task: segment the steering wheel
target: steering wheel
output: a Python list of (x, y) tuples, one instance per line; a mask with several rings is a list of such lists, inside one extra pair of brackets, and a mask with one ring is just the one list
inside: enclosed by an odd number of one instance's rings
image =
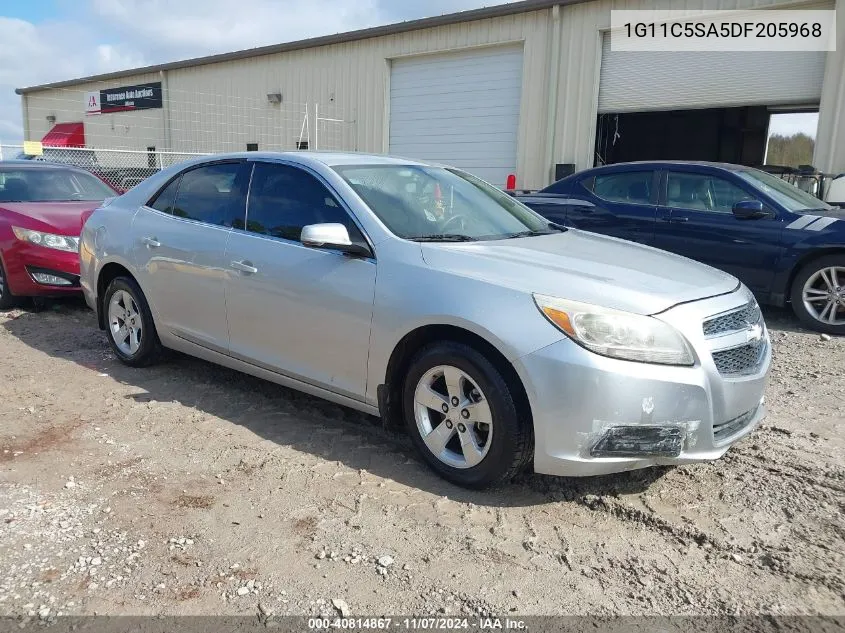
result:
[(444, 222), (440, 230), (444, 233), (448, 233), (447, 229), (449, 228), (458, 221), (462, 222), (461, 223), (459, 228), (462, 230), (466, 230), (465, 217), (463, 214), (458, 214), (453, 216)]

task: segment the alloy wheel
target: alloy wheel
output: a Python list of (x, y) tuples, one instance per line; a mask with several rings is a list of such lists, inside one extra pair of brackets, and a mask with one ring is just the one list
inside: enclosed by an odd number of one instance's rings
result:
[(118, 290), (112, 296), (109, 302), (108, 316), (109, 326), (114, 341), (119, 350), (128, 356), (133, 356), (140, 348), (142, 337), (142, 319), (139, 308), (131, 294), (123, 290)]
[(833, 325), (845, 325), (845, 267), (835, 266), (830, 266), (817, 271), (805, 282), (802, 293), (804, 305), (809, 314), (822, 323)]
[(5, 293), (5, 279), (4, 272), (2, 266), (0, 266), (0, 299), (2, 299)]
[(454, 468), (465, 469), (478, 465), (486, 456), (490, 449), (493, 430), (493, 422), (489, 403), (481, 390), (467, 373), (453, 366), (444, 365), (433, 367), (420, 378), (414, 393), (414, 416), (420, 435), (428, 449), (443, 463)]

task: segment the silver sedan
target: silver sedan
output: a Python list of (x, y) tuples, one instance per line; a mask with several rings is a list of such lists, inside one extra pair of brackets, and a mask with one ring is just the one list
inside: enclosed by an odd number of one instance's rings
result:
[(82, 288), (119, 360), (138, 367), (157, 361), (163, 348), (174, 349), (369, 413), (406, 428), (423, 459), (443, 477), (462, 486), (481, 487), (505, 481), (530, 464), (536, 472), (569, 476), (593, 475), (658, 465), (716, 459), (757, 425), (764, 414), (763, 393), (771, 358), (767, 331), (754, 297), (729, 274), (652, 248), (554, 225), (492, 186), (460, 170), (386, 157), (346, 154), (252, 152), (203, 158), (168, 168), (93, 213), (83, 229), (80, 245)]

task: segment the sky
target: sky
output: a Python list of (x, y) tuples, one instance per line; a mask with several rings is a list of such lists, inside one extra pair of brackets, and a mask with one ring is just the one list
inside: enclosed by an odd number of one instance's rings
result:
[[(0, 144), (21, 142), (23, 134), (19, 96), (13, 92), (16, 88), (194, 57), (313, 37), (502, 3), (504, 0), (42, 0), (0, 0)], [(791, 134), (801, 130), (815, 137), (817, 114), (791, 114), (772, 117), (770, 133)]]
[(302, 39), (502, 3), (496, 0), (46, 0), (45, 0), (0, 0), (0, 144), (21, 142), (23, 133), (20, 100), (13, 89), (112, 71)]
[(815, 139), (818, 122), (818, 113), (779, 113), (771, 116), (769, 128), (769, 135), (778, 134), (782, 136), (790, 136), (802, 132), (814, 138)]

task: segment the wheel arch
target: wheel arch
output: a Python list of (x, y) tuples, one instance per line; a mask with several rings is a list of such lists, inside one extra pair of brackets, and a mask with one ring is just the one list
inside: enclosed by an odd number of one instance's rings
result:
[(383, 383), (377, 387), (378, 405), (385, 425), (395, 429), (402, 428), (402, 414), (401, 401), (402, 379), (415, 355), (426, 345), (442, 341), (452, 341), (469, 345), (485, 356), (502, 375), (511, 389), (520, 416), (533, 426), (533, 417), (527, 391), (515, 367), (495, 345), (481, 335), (456, 325), (438, 324), (431, 324), (418, 327), (403, 336), (393, 349), (388, 360)]
[(97, 310), (97, 318), (100, 329), (105, 329), (105, 307), (103, 303), (105, 291), (110, 283), (116, 278), (122, 276), (126, 276), (138, 282), (137, 278), (132, 274), (128, 267), (118, 261), (110, 261), (102, 266), (99, 271), (97, 278), (96, 292)]
[(791, 295), (793, 283), (801, 270), (808, 264), (817, 259), (831, 255), (845, 255), (845, 247), (841, 246), (832, 246), (812, 250), (804, 254), (796, 262), (791, 269), (783, 293), (784, 297), (788, 301)]

